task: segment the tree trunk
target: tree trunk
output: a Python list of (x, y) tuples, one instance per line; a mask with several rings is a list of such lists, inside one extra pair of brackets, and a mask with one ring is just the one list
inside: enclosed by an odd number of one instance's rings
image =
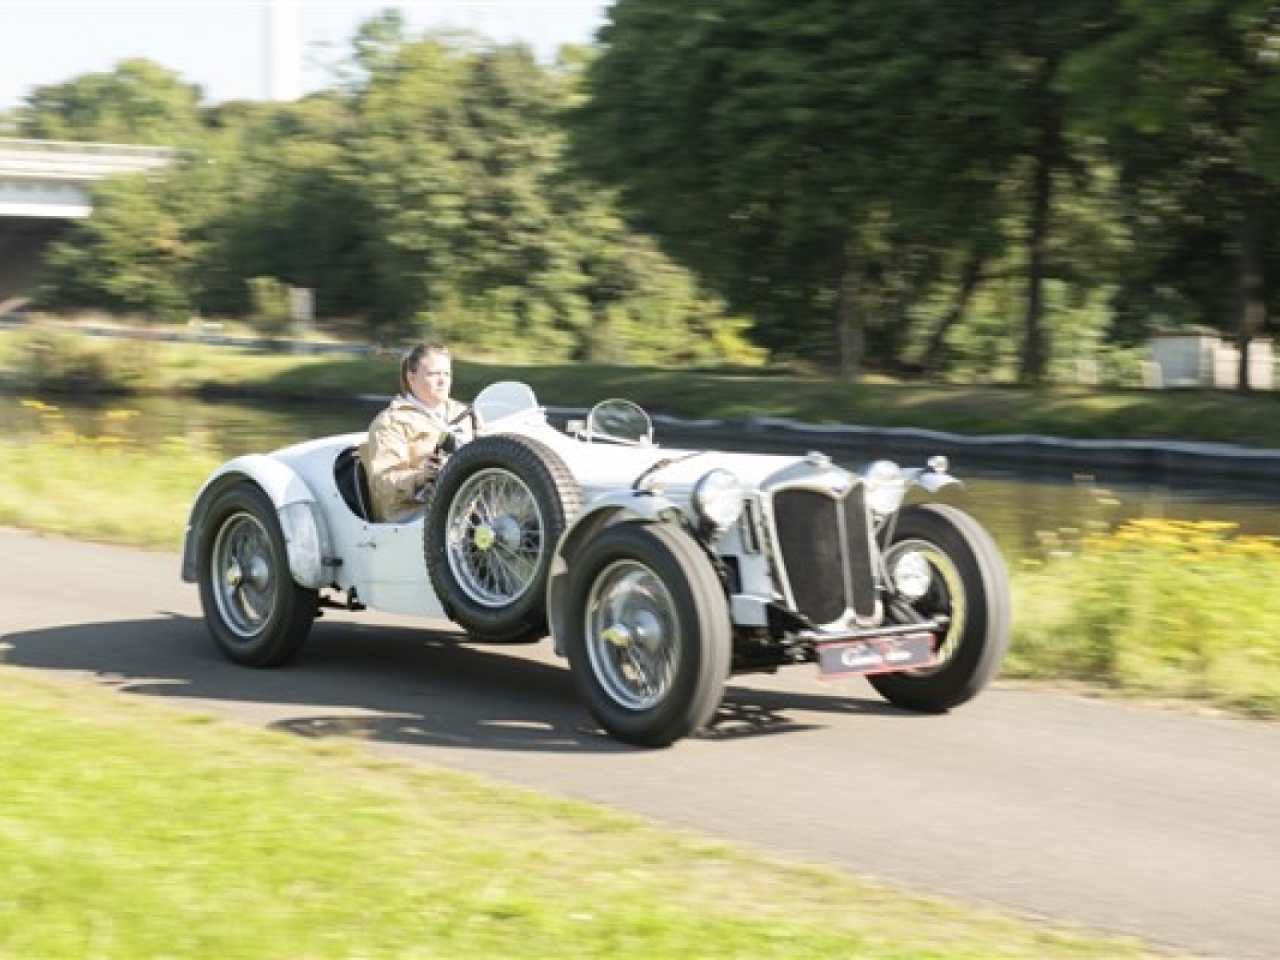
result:
[(1051, 59), (1043, 65), (1039, 81), (1040, 125), (1038, 142), (1034, 151), (1033, 164), (1030, 230), (1028, 240), (1027, 290), (1024, 323), (1024, 339), (1019, 376), (1020, 381), (1035, 383), (1043, 381), (1047, 368), (1048, 350), (1044, 328), (1043, 290), (1048, 256), (1048, 244), (1052, 204), (1053, 176), (1062, 156), (1061, 115), (1049, 86), (1056, 72), (1056, 63)]
[(1047, 363), (1047, 354), (1044, 327), (1043, 289), (1047, 255), (1046, 249), (1051, 198), (1052, 167), (1046, 156), (1039, 154), (1035, 159), (1034, 189), (1030, 235), (1028, 239), (1028, 267), (1024, 322), (1024, 340), (1018, 379), (1024, 382), (1039, 382), (1044, 379)]
[(922, 362), (926, 369), (941, 370), (945, 365), (940, 361), (945, 339), (950, 330), (962, 320), (972, 299), (982, 281), (982, 270), (985, 263), (985, 254), (982, 249), (982, 245), (978, 242), (973, 248), (961, 274), (960, 283), (950, 308), (938, 323), (931, 335), (922, 358)]
[(1262, 330), (1266, 316), (1266, 307), (1261, 246), (1261, 217), (1258, 204), (1248, 201), (1246, 192), (1246, 200), (1239, 227), (1237, 256), (1238, 260), (1239, 298), (1236, 338), (1239, 356), (1237, 380), (1238, 389), (1242, 392), (1251, 391), (1250, 370), (1250, 345), (1253, 338)]
[(849, 237), (845, 242), (837, 285), (835, 315), (840, 379), (849, 382), (857, 380), (860, 375), (865, 349), (865, 331), (860, 301), (859, 266), (855, 238)]

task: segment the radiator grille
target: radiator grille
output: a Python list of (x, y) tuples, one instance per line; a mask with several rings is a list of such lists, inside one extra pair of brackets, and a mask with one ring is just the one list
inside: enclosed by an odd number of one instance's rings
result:
[(840, 619), (851, 609), (860, 618), (872, 617), (877, 609), (870, 535), (861, 486), (855, 487), (845, 499), (839, 500), (824, 493), (799, 489), (783, 490), (772, 496), (779, 551), (798, 611), (815, 624), (828, 624)]
[(873, 538), (865, 502), (864, 489), (860, 486), (855, 488), (843, 502), (843, 532), (849, 575), (849, 606), (860, 619), (875, 617), (877, 609)]

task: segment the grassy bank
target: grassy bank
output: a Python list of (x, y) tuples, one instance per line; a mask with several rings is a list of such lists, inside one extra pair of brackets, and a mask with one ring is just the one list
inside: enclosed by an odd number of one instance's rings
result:
[[(789, 417), (807, 422), (919, 427), (971, 434), (1030, 433), (1083, 438), (1155, 438), (1230, 442), (1280, 448), (1280, 391), (1247, 395), (1207, 390), (1149, 391), (1051, 387), (1037, 389), (864, 379), (856, 385), (762, 369), (699, 371), (581, 365), (517, 365), (477, 364), (457, 359), (455, 394), (468, 398), (486, 384), (503, 379), (527, 380), (546, 404), (582, 407), (611, 396), (625, 396), (654, 411), (692, 417), (739, 419), (759, 415)], [(0, 373), (12, 391), (64, 388), (316, 399), (391, 392), (396, 385), (398, 356), (392, 351), (370, 356), (324, 357), (150, 341), (101, 340), (67, 334), (0, 331)]]
[(372, 761), (353, 748), (243, 730), (84, 687), (53, 685), (0, 666), (0, 773), (6, 785), (0, 826), (0, 958), (306, 958), (845, 957), (869, 960), (1149, 956), (1133, 944), (1096, 940), (900, 895), (817, 869), (787, 866), (587, 806), (554, 800), (453, 774)]

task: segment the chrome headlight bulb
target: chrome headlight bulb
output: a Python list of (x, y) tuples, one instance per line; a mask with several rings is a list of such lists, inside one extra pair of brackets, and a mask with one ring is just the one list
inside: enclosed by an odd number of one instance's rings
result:
[(910, 602), (918, 601), (926, 595), (932, 585), (933, 574), (929, 562), (919, 551), (909, 550), (894, 559), (889, 573), (896, 593)]
[(699, 479), (693, 489), (692, 502), (698, 517), (719, 531), (725, 530), (740, 518), (744, 505), (744, 493), (742, 485), (738, 478), (728, 470), (718, 468), (710, 471)]
[(866, 490), (866, 501), (869, 509), (876, 515), (882, 518), (891, 515), (901, 507), (907, 488), (907, 480), (901, 468), (894, 462), (886, 460), (880, 460), (872, 463), (862, 475)]

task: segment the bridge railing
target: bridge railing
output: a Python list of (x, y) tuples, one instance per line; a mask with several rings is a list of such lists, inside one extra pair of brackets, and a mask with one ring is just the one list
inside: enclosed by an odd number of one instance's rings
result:
[(158, 169), (172, 162), (182, 152), (174, 148), (142, 145), (97, 143), (32, 139), (0, 138), (0, 176), (27, 179), (91, 180), (109, 176)]

